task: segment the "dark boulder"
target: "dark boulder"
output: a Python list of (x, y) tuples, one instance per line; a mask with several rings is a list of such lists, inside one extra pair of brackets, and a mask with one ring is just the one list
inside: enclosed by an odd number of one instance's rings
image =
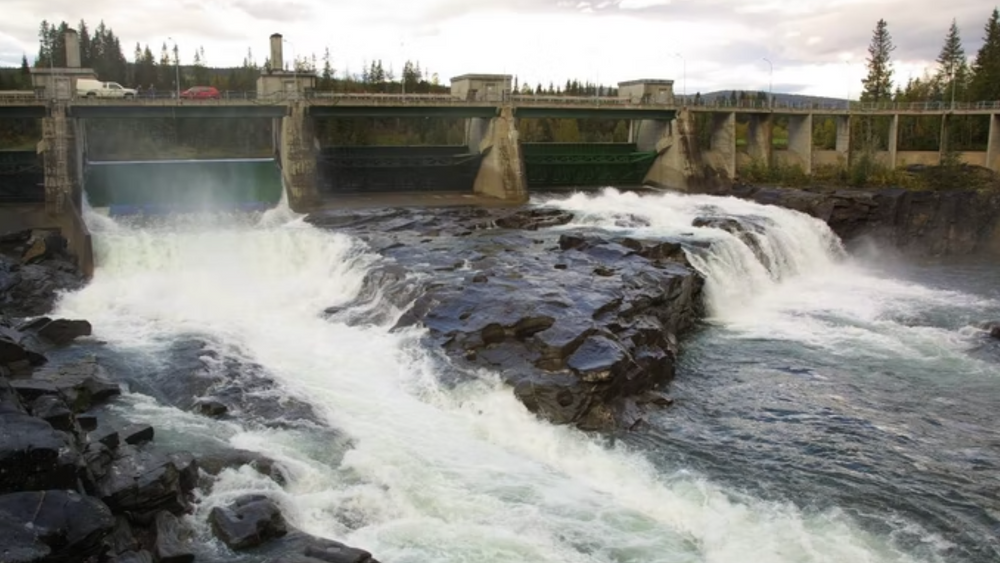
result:
[(534, 230), (568, 224), (575, 216), (571, 213), (557, 209), (539, 208), (535, 209), (520, 210), (498, 218), (493, 222), (497, 227), (505, 229)]
[(52, 319), (48, 317), (40, 317), (18, 326), (17, 330), (23, 333), (33, 335), (49, 346), (63, 346), (67, 345), (77, 338), (92, 335), (92, 326), (87, 320)]
[(98, 483), (99, 493), (103, 501), (117, 513), (128, 512), (140, 518), (147, 518), (162, 509), (178, 515), (188, 509), (187, 496), (197, 481), (197, 466), (193, 458), (170, 456), (143, 450), (130, 446), (121, 446), (103, 478)]
[(73, 563), (99, 557), (105, 551), (104, 539), (114, 530), (115, 520), (107, 506), (96, 499), (70, 491), (57, 490), (12, 493), (0, 496), (0, 556), (5, 563)]
[(292, 531), (281, 539), (281, 547), (282, 555), (271, 559), (268, 563), (378, 563), (369, 552), (334, 541), (316, 537), (297, 531)]
[[(118, 384), (112, 381), (94, 356), (79, 361), (39, 370), (34, 373), (31, 380), (25, 380), (23, 393), (48, 394), (48, 389), (54, 388), (72, 410), (76, 413), (87, 411), (93, 407), (121, 394), (121, 390)], [(23, 383), (15, 383), (16, 387)]]
[(47, 421), (18, 412), (0, 413), (0, 493), (30, 490), (63, 489), (76, 489), (78, 485), (79, 461), (71, 435), (54, 429)]
[(273, 501), (262, 495), (248, 495), (236, 499), (231, 505), (225, 508), (216, 507), (210, 512), (209, 521), (216, 536), (233, 550), (243, 550), (255, 547), (269, 540), (287, 535), (288, 529), (281, 511)]
[(46, 421), (55, 429), (66, 432), (70, 432), (75, 430), (75, 419), (72, 412), (66, 405), (62, 398), (54, 395), (42, 395), (33, 401), (30, 408), (32, 415)]
[(9, 316), (21, 318), (43, 315), (51, 310), (60, 292), (77, 289), (84, 285), (85, 279), (71, 258), (62, 253), (54, 256), (43, 256), (25, 265), (0, 253), (0, 311)]
[(153, 427), (147, 424), (130, 424), (117, 432), (124, 442), (130, 445), (140, 445), (154, 439), (154, 431)]
[(193, 551), (193, 531), (173, 514), (166, 511), (161, 511), (155, 514), (154, 524), (155, 528), (154, 553), (158, 563), (192, 563), (195, 559)]
[(195, 410), (201, 414), (206, 416), (215, 418), (220, 417), (228, 413), (229, 408), (219, 400), (209, 397), (197, 399), (194, 406)]
[(287, 481), (287, 476), (279, 464), (273, 460), (259, 453), (243, 450), (229, 450), (224, 452), (204, 455), (199, 458), (198, 463), (199, 467), (206, 473), (213, 476), (217, 475), (227, 468), (237, 468), (246, 464), (261, 474), (270, 478), (280, 485), (284, 485)]

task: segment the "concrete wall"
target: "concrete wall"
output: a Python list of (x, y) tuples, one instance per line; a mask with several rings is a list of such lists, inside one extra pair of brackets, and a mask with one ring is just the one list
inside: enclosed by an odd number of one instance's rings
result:
[(501, 101), (512, 89), (512, 77), (508, 75), (464, 75), (459, 77), (452, 78), (451, 85), (451, 96), (465, 100), (490, 101)]
[(750, 114), (747, 131), (746, 153), (751, 162), (758, 162), (766, 165), (770, 165), (773, 146), (773, 122), (771, 114)]
[(524, 162), (512, 107), (503, 107), (500, 115), (491, 120), (480, 144), (480, 152), (484, 154), (473, 188), (475, 194), (494, 198), (514, 203), (522, 203), (528, 200), (527, 184)]
[(707, 151), (702, 151), (703, 162), (731, 178), (735, 178), (737, 169), (736, 152), (736, 128), (735, 113), (730, 112), (713, 114), (711, 131), (710, 146)]
[(641, 80), (618, 82), (618, 97), (621, 99), (627, 99), (634, 103), (655, 103), (673, 105), (675, 102), (672, 80)]
[(290, 105), (290, 114), (282, 118), (279, 154), (282, 173), (282, 180), (287, 194), (289, 206), (296, 212), (305, 212), (319, 205), (320, 201), (316, 171), (317, 167), (318, 143), (315, 137), (312, 119), (308, 114), (306, 104), (299, 101)]

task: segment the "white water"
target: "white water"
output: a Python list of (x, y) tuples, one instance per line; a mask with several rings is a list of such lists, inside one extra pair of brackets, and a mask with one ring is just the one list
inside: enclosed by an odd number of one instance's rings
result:
[[(206, 420), (132, 395), (132, 414), (158, 425), (216, 437), (237, 447), (259, 451), (282, 461), (293, 473), (284, 490), (247, 469), (226, 472), (192, 519), (201, 525), (210, 508), (248, 491), (268, 491), (279, 500), (293, 526), (368, 549), (384, 562), (704, 562), (708, 563), (911, 562), (884, 541), (861, 532), (839, 513), (813, 514), (724, 491), (694, 474), (653, 468), (640, 454), (602, 444), (595, 437), (537, 421), (490, 374), (452, 390), (439, 385), (436, 371), (442, 368), (417, 345), (418, 332), (390, 334), (385, 327), (350, 327), (324, 320), (318, 313), (353, 297), (372, 258), (349, 237), (312, 228), (282, 208), (249, 225), (176, 220), (168, 227), (131, 227), (89, 213), (99, 266), (91, 285), (62, 299), (57, 315), (90, 319), (96, 336), (120, 353), (157, 357), (173, 339), (195, 333), (266, 367), (287, 392), (313, 404), (323, 418), (355, 440), (339, 467), (329, 465), (328, 446), (295, 431), (248, 430), (238, 424)], [(824, 272), (835, 268), (833, 256), (819, 251), (828, 242), (812, 222), (796, 219), (796, 231), (772, 244), (805, 251), (785, 255), (782, 276), (811, 267)], [(731, 287), (751, 283), (765, 291), (771, 281), (735, 246), (732, 254), (703, 258), (700, 266), (713, 273), (742, 268), (714, 289), (717, 309), (732, 299)], [(618, 205), (649, 217), (661, 230), (690, 213), (671, 201), (654, 207), (611, 192), (601, 201), (575, 198), (564, 205), (595, 208), (595, 223)], [(758, 206), (725, 202), (761, 214), (771, 213)]]
[[(820, 220), (798, 212), (774, 206), (766, 206), (735, 198), (667, 193), (646, 196), (609, 189), (595, 195), (578, 193), (568, 198), (552, 200), (547, 204), (574, 212), (577, 218), (567, 228), (586, 226), (654, 238), (670, 238), (682, 241), (713, 241), (710, 252), (689, 247), (689, 260), (706, 277), (706, 299), (710, 316), (737, 337), (796, 342), (834, 354), (851, 357), (946, 359), (970, 362), (963, 352), (974, 346), (977, 336), (922, 324), (914, 319), (931, 310), (994, 307), (998, 304), (958, 292), (937, 290), (877, 274), (870, 268), (847, 257), (836, 235)], [(717, 228), (691, 226), (696, 217), (737, 217), (752, 227), (761, 258), (741, 238)], [(643, 219), (646, 226), (622, 226)]]

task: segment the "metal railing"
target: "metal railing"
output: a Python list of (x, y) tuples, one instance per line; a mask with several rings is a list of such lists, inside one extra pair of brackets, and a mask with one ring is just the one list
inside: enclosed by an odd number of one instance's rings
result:
[[(140, 92), (135, 98), (73, 97), (68, 102), (77, 105), (116, 105), (131, 103), (154, 106), (199, 105), (252, 105), (282, 104), (297, 100), (316, 105), (338, 104), (372, 106), (480, 106), (485, 107), (506, 105), (521, 106), (612, 108), (677, 109), (684, 107), (696, 111), (715, 111), (719, 110), (777, 112), (785, 111), (802, 112), (827, 111), (841, 113), (885, 113), (902, 112), (942, 114), (952, 112), (1000, 112), (1000, 101), (957, 102), (943, 101), (909, 102), (799, 102), (755, 100), (732, 101), (728, 97), (711, 100), (696, 100), (690, 96), (684, 98), (679, 96), (667, 102), (649, 98), (626, 98), (603, 96), (568, 96), (509, 94), (483, 95), (471, 100), (453, 96), (449, 94), (343, 93), (304, 90), (278, 92), (259, 97), (256, 91), (220, 91), (218, 98), (178, 98), (175, 91)], [(46, 105), (52, 101), (51, 97), (40, 91), (0, 91), (0, 105)]]

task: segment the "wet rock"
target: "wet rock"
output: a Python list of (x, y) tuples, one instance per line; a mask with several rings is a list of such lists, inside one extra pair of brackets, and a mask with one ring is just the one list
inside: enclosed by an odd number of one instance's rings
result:
[(127, 518), (120, 516), (115, 516), (115, 526), (111, 534), (107, 535), (106, 542), (110, 553), (117, 554), (124, 554), (141, 550), (142, 546), (133, 533), (132, 527)]
[(20, 396), (5, 377), (0, 376), (0, 414), (5, 413), (25, 413), (27, 412), (21, 401)]
[[(380, 248), (399, 241), (403, 246), (389, 252), (394, 267), (410, 272), (407, 299), (395, 303), (408, 307), (395, 324), (396, 330), (419, 324), (428, 330), (427, 340), (442, 347), (460, 371), (485, 368), (495, 372), (514, 389), (514, 393), (529, 409), (548, 420), (590, 428), (605, 428), (620, 423), (632, 424), (631, 414), (657, 405), (639, 402), (635, 397), (668, 384), (673, 377), (677, 335), (693, 328), (701, 317), (701, 278), (687, 262), (684, 240), (642, 240), (548, 227), (571, 223), (573, 215), (557, 209), (532, 208), (513, 211), (481, 210), (477, 216), (460, 209), (408, 212), (413, 232), (384, 233), (378, 220), (350, 228), (353, 236), (378, 240)], [(436, 237), (424, 237), (419, 226), (433, 222)], [(381, 285), (382, 295), (390, 295), (399, 285)]]
[(1000, 324), (996, 325), (991, 328), (989, 333), (991, 337), (996, 339), (1000, 339)]
[(538, 229), (564, 225), (569, 223), (574, 218), (573, 214), (565, 211), (554, 209), (539, 208), (535, 209), (521, 210), (496, 219), (495, 224), (498, 228), (508, 229), (529, 230), (533, 231)]
[(19, 412), (0, 413), (0, 493), (30, 490), (61, 489), (76, 489), (78, 482), (78, 458), (72, 444), (72, 438), (69, 434), (55, 430), (48, 422)]
[(182, 522), (172, 513), (165, 511), (160, 511), (155, 516), (155, 532), (154, 553), (159, 563), (191, 563), (195, 560), (192, 548), (193, 531)]
[(997, 236), (1000, 213), (1000, 194), (995, 190), (974, 190), (959, 186), (945, 190), (909, 190), (898, 188), (867, 189), (863, 190), (818, 188), (809, 190), (741, 185), (736, 185), (717, 193), (751, 200), (762, 204), (779, 206), (803, 212), (825, 222), (849, 246), (868, 239), (893, 247), (906, 255), (920, 256), (970, 255), (979, 253), (1000, 251), (1000, 240)]
[(183, 460), (157, 453), (141, 450), (128, 445), (119, 447), (116, 457), (104, 476), (98, 483), (99, 494), (104, 502), (117, 513), (128, 512), (141, 519), (162, 510), (177, 514), (185, 512), (187, 508), (187, 495), (194, 486), (190, 474), (192, 463), (185, 465)]
[(30, 409), (32, 415), (46, 421), (54, 428), (65, 432), (69, 432), (73, 430), (75, 426), (75, 420), (72, 412), (66, 405), (62, 398), (54, 395), (42, 395), (33, 401)]
[(88, 436), (89, 441), (100, 443), (111, 449), (114, 449), (118, 447), (120, 443), (120, 436), (118, 431), (110, 427), (101, 427), (90, 433)]
[(308, 535), (298, 531), (294, 531), (285, 536), (281, 541), (284, 554), (272, 560), (271, 563), (378, 563), (369, 552), (334, 541)]
[(108, 507), (94, 498), (83, 496), (75, 492), (60, 490), (47, 490), (13, 493), (0, 496), (0, 557), (6, 562), (68, 563), (87, 560), (92, 557), (99, 557), (105, 549), (103, 539), (114, 530), (115, 521)]
[(98, 425), (97, 415), (92, 412), (88, 412), (84, 413), (80, 413), (76, 415), (76, 420), (82, 430), (88, 432), (95, 430)]
[(216, 536), (233, 550), (243, 550), (255, 547), (271, 539), (282, 537), (289, 531), (279, 508), (273, 501), (262, 495), (248, 495), (236, 499), (231, 505), (225, 508), (218, 507), (213, 508), (209, 516), (209, 521)]
[(32, 238), (27, 241), (27, 246), (21, 258), (22, 263), (27, 264), (37, 263), (47, 259), (53, 258), (65, 255), (67, 247), (67, 241), (58, 232), (46, 231), (40, 231), (33, 234)]
[(143, 550), (138, 551), (131, 551), (120, 554), (110, 559), (108, 563), (154, 563), (152, 554), (150, 552)]
[(280, 485), (284, 485), (287, 481), (287, 477), (280, 465), (275, 461), (259, 453), (243, 450), (231, 450), (225, 452), (201, 456), (198, 461), (199, 467), (210, 475), (217, 475), (227, 468), (235, 469), (246, 464), (261, 474), (270, 478)]
[(41, 317), (17, 327), (20, 332), (32, 334), (51, 346), (63, 346), (67, 345), (77, 338), (84, 336), (90, 336), (92, 332), (91, 324), (86, 320), (53, 319), (46, 317)]
[(194, 406), (196, 411), (205, 416), (216, 418), (227, 414), (229, 409), (225, 404), (218, 400), (213, 398), (203, 398), (196, 401)]
[(118, 432), (125, 443), (132, 445), (139, 445), (153, 440), (154, 436), (154, 431), (153, 427), (147, 424), (130, 424)]
[(95, 406), (121, 394), (121, 390), (118, 384), (111, 381), (103, 367), (98, 363), (96, 357), (90, 357), (83, 360), (67, 364), (63, 364), (55, 368), (38, 370), (26, 386), (35, 386), (35, 392), (42, 393), (54, 387), (74, 412), (81, 412), (89, 410)]
[(49, 312), (61, 291), (78, 289), (84, 285), (85, 281), (72, 259), (63, 253), (53, 256), (44, 256), (22, 265), (19, 261), (0, 254), (0, 308), (5, 314), (19, 318), (39, 316)]

